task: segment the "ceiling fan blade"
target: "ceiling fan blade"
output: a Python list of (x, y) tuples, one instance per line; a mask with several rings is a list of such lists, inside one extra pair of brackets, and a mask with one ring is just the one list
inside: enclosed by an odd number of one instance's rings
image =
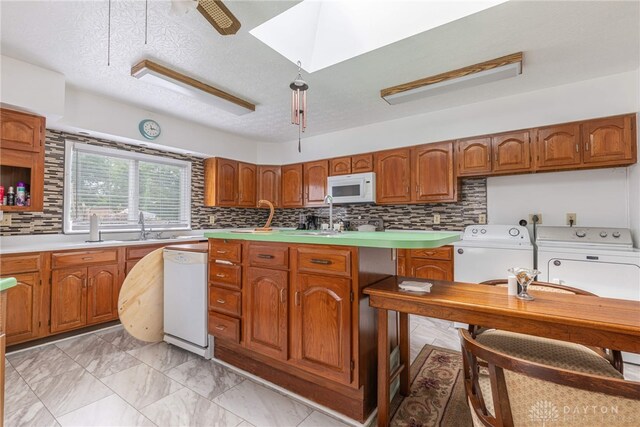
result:
[(197, 0), (198, 4), (197, 9), (218, 32), (223, 35), (233, 35), (240, 29), (241, 25), (239, 21), (228, 9), (221, 0)]

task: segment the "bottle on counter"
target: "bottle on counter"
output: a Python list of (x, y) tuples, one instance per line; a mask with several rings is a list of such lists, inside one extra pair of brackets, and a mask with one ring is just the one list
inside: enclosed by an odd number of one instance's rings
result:
[(26, 191), (24, 182), (18, 182), (16, 187), (15, 204), (17, 206), (26, 206)]
[(15, 204), (15, 197), (14, 188), (11, 186), (10, 185), (7, 196), (7, 201), (6, 205), (9, 206), (14, 206)]
[(4, 205), (5, 204), (4, 199), (5, 201), (5, 190), (4, 186), (0, 186), (0, 205)]
[(25, 206), (30, 207), (31, 205), (31, 197), (29, 192), (27, 192), (26, 195), (26, 202)]

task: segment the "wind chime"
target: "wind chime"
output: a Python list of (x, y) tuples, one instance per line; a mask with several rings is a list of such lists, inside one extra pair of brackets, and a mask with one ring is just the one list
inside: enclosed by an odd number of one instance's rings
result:
[(301, 72), (301, 62), (297, 61), (298, 69), (298, 74), (295, 80), (290, 85), (292, 92), (292, 100), (291, 123), (297, 125), (298, 125), (299, 135), (298, 151), (301, 152), (301, 133), (304, 132), (307, 125), (307, 91), (309, 87), (307, 83), (302, 79)]

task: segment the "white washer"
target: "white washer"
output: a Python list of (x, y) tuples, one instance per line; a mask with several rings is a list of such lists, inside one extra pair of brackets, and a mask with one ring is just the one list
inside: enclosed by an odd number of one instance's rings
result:
[[(640, 250), (633, 248), (630, 229), (583, 227), (555, 227), (539, 226), (537, 235), (538, 257), (539, 280), (552, 282), (582, 289), (603, 297), (640, 301)], [(624, 353), (623, 360), (640, 365), (640, 355)]]
[(473, 225), (465, 228), (462, 240), (454, 243), (454, 280), (459, 282), (476, 283), (488, 280), (508, 278), (508, 268), (517, 267), (533, 268), (533, 248), (527, 227), (508, 225)]

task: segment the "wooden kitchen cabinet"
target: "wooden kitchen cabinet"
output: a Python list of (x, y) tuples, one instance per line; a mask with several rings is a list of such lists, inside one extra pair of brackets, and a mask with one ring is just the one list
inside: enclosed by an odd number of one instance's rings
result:
[(349, 155), (345, 157), (335, 158), (329, 160), (329, 175), (332, 176), (343, 175), (347, 175), (352, 173), (352, 159)]
[(40, 324), (40, 312), (42, 292), (42, 285), (40, 273), (36, 272), (12, 274), (17, 280), (17, 285), (6, 292), (8, 304), (6, 308), (6, 339), (8, 345), (38, 338), (40, 334), (39, 328)]
[(249, 267), (247, 275), (247, 307), (245, 319), (246, 327), (246, 340), (248, 348), (262, 354), (284, 360), (288, 359), (288, 297), (289, 291), (287, 271), (263, 268)]
[(220, 158), (218, 158), (216, 164), (216, 206), (225, 206), (232, 207), (237, 205), (238, 201), (238, 162), (231, 160)]
[(257, 170), (258, 175), (257, 182), (257, 200), (270, 200), (276, 208), (281, 206), (281, 166), (266, 166), (260, 165)]
[(223, 158), (209, 158), (204, 161), (204, 206), (231, 207), (255, 207), (257, 203), (256, 195), (257, 193), (257, 166), (252, 164), (237, 161)]
[(238, 165), (238, 186), (239, 190), (238, 201), (238, 206), (245, 207), (257, 207), (257, 201), (256, 197), (257, 191), (257, 169), (256, 165), (240, 162)]
[(319, 376), (347, 384), (351, 383), (351, 304), (350, 300), (351, 280), (347, 278), (334, 277), (311, 274), (297, 274), (294, 297), (295, 303), (292, 315), (292, 357), (296, 365)]
[(412, 200), (416, 202), (450, 202), (457, 201), (457, 185), (454, 172), (453, 155), (453, 142), (445, 142), (443, 143), (434, 143), (412, 148), (411, 152), (412, 164), (411, 170), (412, 188), (416, 190), (412, 195)]
[(481, 138), (475, 138), (456, 141), (457, 149), (457, 176), (479, 176), (488, 175), (492, 172), (491, 137), (485, 137)]
[(119, 278), (118, 265), (114, 265), (89, 267), (87, 270), (87, 278), (88, 282), (87, 293), (87, 325), (113, 320), (118, 317), (117, 310), (120, 282)]
[(44, 156), (45, 118), (5, 109), (0, 109), (0, 185), (5, 186), (5, 195), (10, 186), (16, 187), (17, 182), (25, 182), (31, 199), (30, 206), (0, 206), (1, 211), (10, 212), (42, 211), (44, 196)]
[(637, 156), (637, 149), (635, 125), (635, 115), (626, 115), (593, 120), (583, 122), (582, 127), (583, 153), (583, 160), (584, 164), (589, 166), (606, 165), (615, 165), (623, 163), (635, 163)]
[(454, 272), (453, 249), (451, 245), (438, 248), (430, 249), (418, 249), (406, 250), (399, 254), (397, 261), (398, 275), (426, 279), (452, 281)]
[(308, 162), (303, 164), (303, 178), (304, 200), (304, 206), (320, 206), (324, 205), (324, 200), (327, 193), (327, 180), (329, 173), (329, 164), (327, 160), (320, 160), (322, 161)]
[(244, 297), (242, 267), (243, 246), (241, 242), (216, 239), (210, 239), (208, 252), (209, 264), (209, 291), (208, 332), (217, 339), (228, 340), (238, 343), (243, 339), (241, 331), (243, 326), (244, 311), (242, 307), (242, 302)]
[(535, 134), (535, 144), (536, 166), (537, 170), (552, 169), (574, 168), (580, 164), (582, 160), (580, 144), (580, 124), (567, 124), (547, 127), (536, 129)]
[(304, 207), (303, 189), (303, 168), (302, 164), (295, 164), (291, 165), (286, 165), (281, 168), (282, 189), (281, 194), (281, 206), (287, 208)]
[(532, 167), (531, 159), (530, 132), (527, 130), (497, 135), (492, 137), (493, 167), (493, 172), (499, 173), (506, 172), (526, 172), (531, 171)]
[(52, 333), (65, 331), (78, 328), (86, 325), (87, 321), (87, 268), (64, 268), (66, 269), (54, 270), (52, 274), (51, 326)]
[(373, 155), (372, 153), (367, 153), (365, 154), (355, 155), (351, 157), (351, 173), (355, 174), (356, 173), (360, 173), (371, 172), (374, 170)]
[(374, 164), (376, 175), (376, 204), (390, 204), (407, 203), (411, 202), (410, 182), (411, 182), (411, 160), (409, 147), (398, 149), (379, 152), (374, 153)]

